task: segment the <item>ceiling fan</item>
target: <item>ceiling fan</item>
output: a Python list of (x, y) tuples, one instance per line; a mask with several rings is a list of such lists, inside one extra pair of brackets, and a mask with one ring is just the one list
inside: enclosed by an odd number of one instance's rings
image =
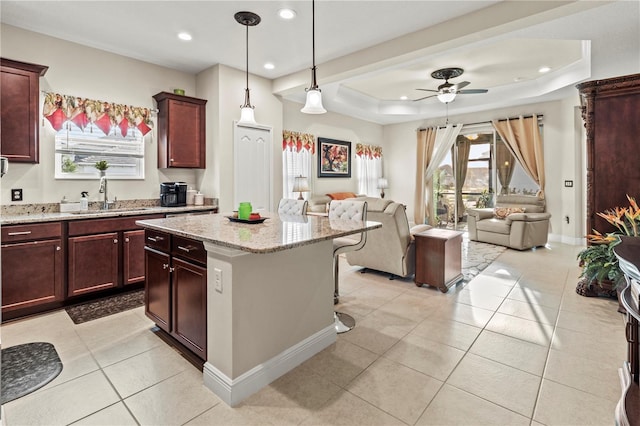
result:
[(463, 68), (443, 68), (435, 71), (431, 73), (431, 77), (437, 79), (444, 79), (446, 82), (438, 86), (437, 90), (429, 89), (415, 89), (420, 91), (434, 92), (435, 94), (413, 100), (418, 101), (432, 97), (436, 97), (443, 103), (448, 103), (453, 101), (458, 94), (476, 94), (489, 92), (487, 89), (472, 89), (460, 90), (470, 84), (470, 82), (466, 81), (454, 84), (447, 81), (452, 78), (458, 77), (464, 73)]

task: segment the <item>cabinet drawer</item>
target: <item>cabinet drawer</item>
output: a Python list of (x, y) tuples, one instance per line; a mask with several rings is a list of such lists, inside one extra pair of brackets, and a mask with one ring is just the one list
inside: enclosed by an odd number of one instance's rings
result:
[(49, 238), (60, 237), (62, 233), (61, 230), (61, 222), (53, 222), (51, 223), (44, 223), (20, 225), (1, 226), (1, 239), (3, 243), (12, 242), (16, 242)]
[(207, 260), (207, 256), (204, 244), (200, 241), (194, 240), (187, 238), (179, 237), (174, 235), (172, 238), (172, 254), (179, 257), (189, 259), (206, 265)]
[(145, 246), (167, 253), (170, 251), (170, 235), (166, 233), (149, 229), (145, 229)]
[(110, 232), (114, 232), (127, 230), (142, 229), (134, 223), (138, 220), (161, 218), (165, 216), (161, 214), (154, 214), (156, 215), (132, 216), (111, 218), (91, 219), (80, 220), (74, 221), (70, 221), (68, 226), (69, 236), (74, 236)]

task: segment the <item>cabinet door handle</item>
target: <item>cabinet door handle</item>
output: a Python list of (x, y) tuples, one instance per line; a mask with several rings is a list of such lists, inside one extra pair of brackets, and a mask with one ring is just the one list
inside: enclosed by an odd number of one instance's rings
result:
[(126, 237), (125, 240), (126, 243), (129, 243), (130, 239), (129, 241), (129, 237)]
[(178, 250), (179, 249), (188, 253), (190, 253), (191, 249), (188, 247), (178, 246)]
[(32, 231), (21, 231), (17, 232), (8, 232), (8, 236), (28, 235), (32, 233)]
[(147, 237), (147, 239), (153, 242), (163, 241), (165, 239), (162, 237), (158, 236), (156, 237)]
[(169, 272), (172, 273), (170, 272), (174, 272), (175, 268), (171, 267), (170, 269), (169, 267)]
[(170, 266), (168, 264), (163, 264), (163, 269), (166, 269)]
[(56, 246), (56, 251), (60, 251), (61, 249), (61, 247), (60, 246)]
[(170, 162), (174, 162), (174, 159), (172, 158), (171, 157)]
[(114, 239), (113, 242), (115, 244), (119, 243), (118, 242), (118, 239)]

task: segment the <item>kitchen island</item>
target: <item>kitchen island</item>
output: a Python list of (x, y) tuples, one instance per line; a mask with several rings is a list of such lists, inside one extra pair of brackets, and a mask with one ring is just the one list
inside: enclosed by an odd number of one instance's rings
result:
[(233, 406), (336, 341), (333, 312), (332, 240), (381, 227), (377, 222), (358, 223), (330, 220), (325, 217), (312, 216), (281, 217), (276, 213), (267, 213), (265, 222), (249, 224), (232, 222), (223, 214), (180, 217), (137, 221), (137, 224), (150, 231), (163, 232), (178, 238), (186, 238), (202, 242), (207, 253), (206, 264), (206, 358), (203, 370), (203, 383), (229, 405)]

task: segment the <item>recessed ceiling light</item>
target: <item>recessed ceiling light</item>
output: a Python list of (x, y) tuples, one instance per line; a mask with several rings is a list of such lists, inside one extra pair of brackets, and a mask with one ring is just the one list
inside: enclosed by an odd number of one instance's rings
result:
[(275, 67), (276, 66), (272, 63), (265, 63), (264, 66), (265, 69), (269, 70), (273, 70)]
[(541, 73), (546, 73), (550, 71), (551, 69), (551, 68), (547, 66), (543, 66), (539, 68), (538, 72)]
[(296, 14), (294, 10), (286, 8), (285, 8), (278, 10), (278, 16), (283, 19), (288, 20), (295, 18)]
[(178, 33), (178, 38), (185, 41), (189, 41), (193, 39), (192, 38), (191, 34), (190, 34), (186, 32), (182, 32)]
[(402, 100), (406, 100), (409, 98), (406, 96), (401, 96), (400, 99)]

